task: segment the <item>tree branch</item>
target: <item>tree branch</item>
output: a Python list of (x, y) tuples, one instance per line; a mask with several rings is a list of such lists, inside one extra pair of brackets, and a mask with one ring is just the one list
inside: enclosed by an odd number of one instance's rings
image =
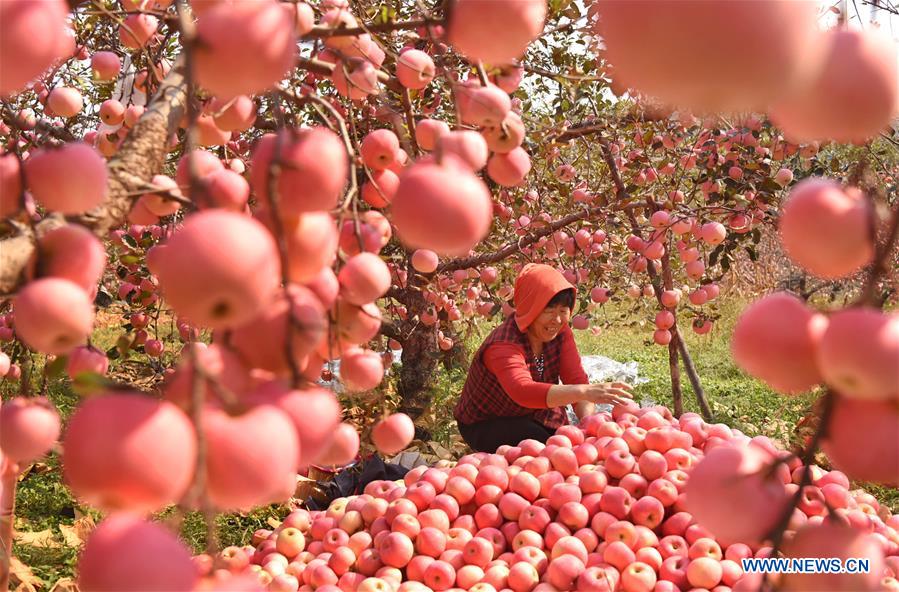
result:
[[(299, 67), (318, 75), (330, 77), (334, 71), (335, 65), (329, 62), (315, 58), (306, 58), (300, 57), (297, 61)], [(377, 72), (378, 81), (383, 83), (391, 89), (399, 92), (402, 88), (396, 79), (392, 77), (386, 72), (379, 69)]]
[[(177, 128), (186, 107), (186, 81), (183, 74), (183, 60), (179, 59), (165, 78), (147, 110), (129, 133), (118, 153), (109, 160), (107, 165), (109, 176), (107, 198), (100, 206), (86, 213), (68, 218), (68, 222), (83, 225), (100, 238), (105, 238), (109, 231), (123, 223), (146, 183), (162, 169), (167, 151), (167, 139)], [(49, 231), (64, 224), (65, 220), (60, 216), (52, 214), (37, 224), (34, 230), (23, 230), (17, 235), (0, 241), (0, 295), (13, 294), (21, 284), (25, 267), (34, 252), (34, 243), (37, 238)]]
[[(77, 139), (65, 128), (54, 125), (49, 121), (45, 119), (38, 119), (35, 123), (33, 129), (42, 133), (44, 133), (64, 142), (74, 141)], [(20, 123), (18, 115), (10, 108), (5, 103), (2, 107), (2, 120), (8, 126), (21, 132), (29, 132), (31, 131)]]
[[(807, 447), (802, 453), (800, 458), (803, 468), (799, 484), (789, 504), (784, 507), (776, 524), (767, 534), (765, 538), (772, 540), (770, 557), (775, 557), (780, 549), (782, 542), (795, 508), (799, 505), (806, 486), (812, 485), (812, 464), (814, 460), (814, 456), (822, 440), (827, 434), (828, 427), (832, 418), (837, 395), (829, 390), (815, 403), (822, 406), (819, 423)], [(764, 574), (761, 589), (770, 590), (767, 586), (768, 574)]]
[(401, 343), (403, 342), (404, 338), (400, 329), (393, 322), (382, 319), (379, 332), (389, 338), (397, 341)]
[(587, 82), (604, 81), (604, 79), (600, 76), (580, 74), (567, 74), (554, 72), (535, 66), (525, 64), (521, 64), (521, 67), (527, 72), (539, 75), (545, 77), (555, 79), (561, 78), (562, 79), (581, 82)]
[(578, 138), (589, 135), (602, 132), (605, 128), (603, 125), (599, 125), (589, 122), (587, 123), (577, 124), (554, 136), (551, 133), (545, 140), (561, 143), (566, 143)]
[[(610, 169), (616, 189), (617, 201), (610, 207), (607, 203), (591, 207), (564, 217), (549, 224), (545, 227), (513, 243), (509, 243), (492, 252), (466, 258), (449, 260), (438, 267), (437, 273), (472, 267), (480, 265), (499, 262), (544, 237), (570, 224), (597, 216), (605, 212), (624, 211), (630, 212), (634, 205), (626, 203), (628, 196), (613, 159), (609, 163)], [(608, 144), (605, 140), (600, 140), (607, 148)], [(638, 207), (644, 207), (641, 203)]]
[(422, 27), (444, 25), (444, 19), (425, 18), (423, 19), (366, 25), (350, 28), (334, 28), (318, 25), (314, 26), (310, 32), (302, 36), (303, 39), (323, 39), (332, 37), (347, 36), (356, 36), (368, 33), (379, 33), (400, 30), (416, 29)]
[(501, 261), (518, 252), (536, 242), (541, 238), (547, 236), (560, 229), (572, 223), (588, 219), (601, 213), (607, 208), (603, 205), (591, 207), (576, 213), (570, 214), (551, 223), (544, 227), (513, 243), (509, 243), (495, 251), (475, 256), (450, 260), (440, 265), (436, 271), (439, 273), (458, 270)]

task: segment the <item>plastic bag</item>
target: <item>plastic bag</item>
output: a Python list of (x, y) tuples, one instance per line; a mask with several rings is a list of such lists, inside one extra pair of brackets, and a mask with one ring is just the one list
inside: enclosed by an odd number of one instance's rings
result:
[[(331, 390), (337, 394), (341, 394), (346, 390), (340, 380), (340, 360), (339, 358), (324, 364), (332, 372), (332, 379), (328, 381), (320, 379), (316, 382), (319, 386)], [(393, 357), (393, 364), (401, 363), (402, 350), (391, 350)], [(391, 374), (391, 368), (385, 368), (385, 376)]]
[[(625, 382), (633, 386), (649, 382), (648, 378), (639, 376), (638, 362), (634, 361), (621, 362), (599, 355), (586, 355), (581, 357), (582, 365), (591, 383), (620, 381)], [(339, 379), (340, 373), (340, 359), (327, 363), (332, 375), (332, 381), (319, 380), (318, 384), (326, 388), (332, 389), (337, 393), (341, 393), (345, 390)], [(394, 363), (400, 363), (402, 350), (392, 350)], [(642, 407), (654, 405), (654, 402), (647, 398), (639, 402)], [(611, 406), (601, 406), (601, 410), (610, 410)], [(573, 410), (569, 410), (569, 417), (573, 416)], [(387, 368), (385, 373), (389, 374), (391, 369)]]
[(622, 363), (600, 355), (587, 355), (581, 357), (582, 365), (591, 383), (598, 382), (609, 382), (618, 381), (625, 382), (633, 386), (649, 382), (648, 378), (639, 376), (638, 362), (634, 361)]
[[(582, 365), (591, 383), (620, 381), (635, 386), (649, 382), (648, 378), (639, 376), (638, 362), (634, 361), (621, 362), (599, 355), (586, 355), (581, 357)], [(566, 412), (570, 423), (577, 426), (578, 420), (571, 405), (567, 405)], [(656, 403), (648, 397), (644, 396), (638, 403), (643, 407), (649, 407)], [(611, 412), (612, 405), (597, 405), (597, 412)]]

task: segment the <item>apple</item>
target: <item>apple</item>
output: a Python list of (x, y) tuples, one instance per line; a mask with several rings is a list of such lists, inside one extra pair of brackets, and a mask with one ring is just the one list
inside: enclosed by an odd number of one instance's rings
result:
[[(142, 520), (137, 516), (125, 513), (117, 513), (106, 518), (92, 531), (79, 557), (78, 564), (78, 587), (84, 590), (145, 590), (149, 588), (172, 590), (191, 590), (199, 579), (188, 549), (176, 536), (160, 525)], [(146, 561), (147, 553), (155, 557), (159, 564)], [(160, 569), (158, 565), (164, 565), (166, 569)]]
[(0, 450), (5, 458), (12, 462), (26, 465), (45, 455), (56, 442), (59, 436), (61, 428), (59, 414), (53, 404), (45, 397), (16, 397), (0, 405)]
[(385, 454), (394, 454), (408, 446), (414, 435), (414, 425), (411, 419), (406, 414), (400, 413), (395, 413), (377, 423), (372, 429), (372, 439), (379, 451)]

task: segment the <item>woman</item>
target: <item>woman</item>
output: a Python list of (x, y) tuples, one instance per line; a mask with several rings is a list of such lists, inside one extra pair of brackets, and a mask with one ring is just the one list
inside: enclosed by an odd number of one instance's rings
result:
[(566, 406), (575, 402), (578, 418), (593, 412), (593, 403), (621, 404), (632, 398), (629, 385), (620, 382), (589, 384), (568, 322), (575, 302), (575, 288), (556, 270), (548, 265), (527, 264), (516, 279), (513, 300), (516, 312), (492, 331), (474, 357), (459, 401), (454, 411), (460, 432), (471, 448), (478, 451), (493, 452), (502, 444), (515, 445), (526, 438), (545, 442), (555, 429), (567, 423)]

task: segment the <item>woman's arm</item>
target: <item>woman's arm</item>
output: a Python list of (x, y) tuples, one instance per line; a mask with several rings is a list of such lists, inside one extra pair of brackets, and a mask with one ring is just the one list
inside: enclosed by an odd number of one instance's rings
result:
[(618, 405), (623, 404), (632, 399), (629, 384), (618, 382), (606, 383), (567, 385), (551, 385), (548, 391), (546, 399), (548, 408), (562, 406), (580, 401), (587, 401), (593, 403)]
[(592, 415), (596, 413), (596, 407), (594, 403), (586, 401), (579, 401), (573, 405), (576, 417), (577, 416), (580, 420), (589, 415)]
[(504, 391), (518, 404), (527, 408), (553, 408), (581, 401), (594, 403), (621, 404), (632, 398), (629, 392), (631, 387), (624, 383), (573, 384), (569, 385), (551, 384), (534, 381), (525, 359), (524, 349), (514, 344), (502, 343), (493, 343), (483, 352), (485, 365), (497, 378)]
[(488, 370), (496, 376), (504, 391), (518, 404), (527, 408), (547, 408), (547, 392), (551, 385), (533, 380), (525, 358), (524, 350), (520, 346), (509, 343), (493, 343), (483, 353), (484, 362)]

